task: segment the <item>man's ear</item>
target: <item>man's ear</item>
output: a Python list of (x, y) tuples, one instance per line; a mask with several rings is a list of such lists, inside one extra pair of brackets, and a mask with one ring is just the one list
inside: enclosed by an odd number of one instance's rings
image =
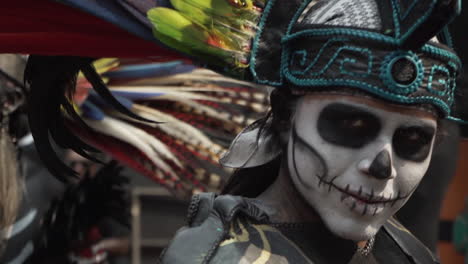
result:
[(272, 114), (273, 120), (272, 124), (274, 131), (278, 134), (281, 141), (281, 145), (285, 145), (288, 142), (291, 130), (294, 120), (294, 113), (296, 104), (298, 100), (289, 93), (286, 94), (275, 89), (270, 96), (270, 101), (272, 109)]
[[(275, 131), (278, 135), (280, 140), (280, 142), (283, 147), (286, 146), (289, 140), (291, 132), (294, 122), (294, 115), (290, 112), (287, 116), (285, 115), (280, 119), (274, 119), (274, 123), (273, 124)], [(290, 111), (294, 111), (292, 108)]]
[(290, 133), (291, 129), (289, 129), (286, 131), (287, 130), (280, 132), (279, 136), (281, 143), (281, 144), (284, 148), (286, 146), (288, 142), (290, 137)]

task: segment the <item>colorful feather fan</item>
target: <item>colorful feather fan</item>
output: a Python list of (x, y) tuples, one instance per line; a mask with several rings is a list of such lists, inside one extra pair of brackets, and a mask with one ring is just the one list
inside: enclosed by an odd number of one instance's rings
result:
[[(86, 130), (75, 121), (70, 121), (68, 127), (74, 131), (90, 145), (107, 153), (114, 158), (172, 190), (178, 197), (188, 197), (194, 192), (219, 190), (229, 173), (218, 164), (218, 159), (228, 146), (230, 142), (241, 129), (261, 116), (267, 109), (267, 88), (224, 77), (213, 72), (195, 67), (178, 61), (163, 63), (128, 64), (124, 61), (119, 61), (120, 66), (102, 73), (111, 93), (121, 105), (143, 118), (158, 121), (152, 123), (136, 120), (116, 111), (94, 92), (90, 92), (87, 99), (80, 106), (81, 118), (92, 131)], [(82, 94), (81, 90), (90, 87), (82, 81), (76, 92)], [(107, 60), (107, 64), (102, 61), (96, 62), (105, 65), (117, 65), (117, 60)], [(99, 73), (101, 67), (96, 67)]]
[[(32, 55), (29, 60), (25, 80), (31, 89), (30, 104), (35, 111), (29, 113), (31, 128), (41, 159), (54, 175), (67, 183), (75, 172), (66, 166), (54, 150), (54, 145), (73, 150), (83, 156), (92, 159), (97, 148), (112, 153), (122, 161), (130, 151), (115, 147), (124, 142), (132, 146), (136, 156), (143, 155), (146, 161), (127, 159), (128, 164), (169, 187), (182, 190), (206, 190), (212, 177), (214, 183), (217, 177), (210, 176), (211, 170), (219, 170), (215, 174), (224, 174), (217, 164), (217, 158), (233, 137), (250, 119), (243, 116), (253, 109), (260, 111), (265, 107), (263, 103), (265, 96), (259, 96), (251, 84), (226, 78), (209, 71), (197, 69), (185, 62), (173, 62), (186, 56), (212, 68), (236, 76), (243, 75), (249, 63), (250, 46), (264, 5), (264, 0), (121, 0), (96, 2), (91, 0), (56, 0), (59, 2), (93, 15), (157, 45), (162, 43), (184, 55), (159, 48), (150, 59), (162, 63), (143, 66), (125, 65), (101, 75), (89, 64), (95, 59), (82, 57)], [(85, 94), (75, 94), (75, 82), (94, 89), (99, 96), (93, 93), (81, 109), (89, 120), (83, 122), (71, 102), (73, 95), (83, 100)], [(97, 25), (100, 35), (113, 35), (111, 28)], [(174, 162), (185, 158), (193, 169), (176, 171), (185, 166)], [(157, 122), (175, 123), (174, 119), (186, 124), (168, 128)], [(111, 131), (115, 133), (95, 136), (92, 131), (101, 130)], [(64, 51), (60, 50), (59, 54), (95, 54), (87, 52)], [(177, 148), (180, 157), (169, 157), (166, 152), (173, 152)], [(75, 77), (80, 71), (89, 83)], [(146, 143), (156, 135), (161, 142)], [(115, 89), (109, 90), (105, 84), (106, 80)], [(214, 147), (207, 147), (211, 141), (217, 143)], [(72, 21), (64, 21), (64, 26), (75, 23)], [(114, 42), (109, 44), (109, 50), (113, 50)], [(166, 144), (170, 151), (159, 147)], [(159, 89), (145, 89), (156, 85)], [(197, 169), (208, 163), (208, 168)], [(121, 134), (117, 136), (117, 131), (128, 131)], [(154, 157), (164, 157), (163, 162)], [(80, 138), (74, 135), (80, 130)], [(134, 50), (124, 55), (134, 54)], [(192, 154), (188, 159), (187, 152)]]

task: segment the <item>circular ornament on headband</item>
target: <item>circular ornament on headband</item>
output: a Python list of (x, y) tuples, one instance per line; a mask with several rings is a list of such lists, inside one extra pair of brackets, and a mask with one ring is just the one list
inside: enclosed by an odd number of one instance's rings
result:
[(424, 68), (421, 59), (414, 53), (410, 51), (402, 52), (404, 51), (397, 51), (390, 54), (384, 59), (384, 63), (382, 64), (380, 76), (386, 86), (396, 93), (407, 95), (417, 91), (423, 81), (424, 75)]

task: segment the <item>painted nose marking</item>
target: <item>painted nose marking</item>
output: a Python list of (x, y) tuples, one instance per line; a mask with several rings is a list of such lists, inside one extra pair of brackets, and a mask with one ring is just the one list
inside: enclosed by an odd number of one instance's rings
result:
[(369, 169), (369, 174), (379, 179), (386, 179), (391, 177), (392, 171), (392, 163), (390, 155), (388, 151), (386, 150), (382, 150), (376, 157), (372, 163)]

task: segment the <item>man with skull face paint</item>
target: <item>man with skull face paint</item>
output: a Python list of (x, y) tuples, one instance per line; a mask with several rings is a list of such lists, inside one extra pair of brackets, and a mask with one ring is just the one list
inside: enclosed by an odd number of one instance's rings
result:
[[(245, 129), (233, 142), (229, 151), (221, 161), (224, 165), (238, 169), (225, 189), (225, 195), (201, 194), (194, 197), (189, 210), (188, 226), (179, 231), (161, 258), (162, 263), (437, 263), (437, 259), (392, 217), (414, 191), (428, 167), (440, 117), (455, 120), (461, 117), (454, 83), (462, 62), (451, 49), (446, 25), (460, 10), (460, 2), (455, 0), (316, 0), (256, 0), (218, 0), (209, 5), (202, 1), (139, 1), (127, 0), (111, 6), (111, 1), (98, 3), (107, 8), (99, 16), (115, 22), (138, 35), (148, 37), (143, 33), (132, 28), (150, 24), (159, 41), (206, 63), (216, 69), (241, 77), (246, 80), (276, 87), (271, 97), (272, 113)], [(92, 13), (100, 13), (90, 1), (60, 0)], [(218, 26), (224, 35), (236, 35), (231, 39), (203, 33)], [(75, 67), (89, 70), (88, 59)], [(236, 45), (223, 49), (233, 38)], [(200, 39), (209, 47), (201, 48)], [(241, 19), (250, 20), (242, 27)], [(250, 35), (248, 30), (257, 30)]]
[[(181, 229), (161, 258), (162, 263), (439, 263), (436, 257), (392, 217), (405, 203), (417, 187), (429, 165), (440, 118), (454, 119), (455, 81), (460, 61), (450, 49), (446, 24), (459, 9), (458, 1), (415, 1), (411, 5), (403, 1), (375, 1), (324, 0), (289, 3), (274, 0), (267, 3), (260, 25), (262, 32), (254, 41), (250, 69), (256, 82), (278, 86), (271, 94), (272, 111), (268, 116), (245, 129), (235, 140), (221, 162), (224, 166), (238, 168), (224, 190), (225, 195), (201, 194), (193, 198), (189, 211), (188, 227)], [(276, 44), (278, 30), (282, 32), (281, 44)]]

